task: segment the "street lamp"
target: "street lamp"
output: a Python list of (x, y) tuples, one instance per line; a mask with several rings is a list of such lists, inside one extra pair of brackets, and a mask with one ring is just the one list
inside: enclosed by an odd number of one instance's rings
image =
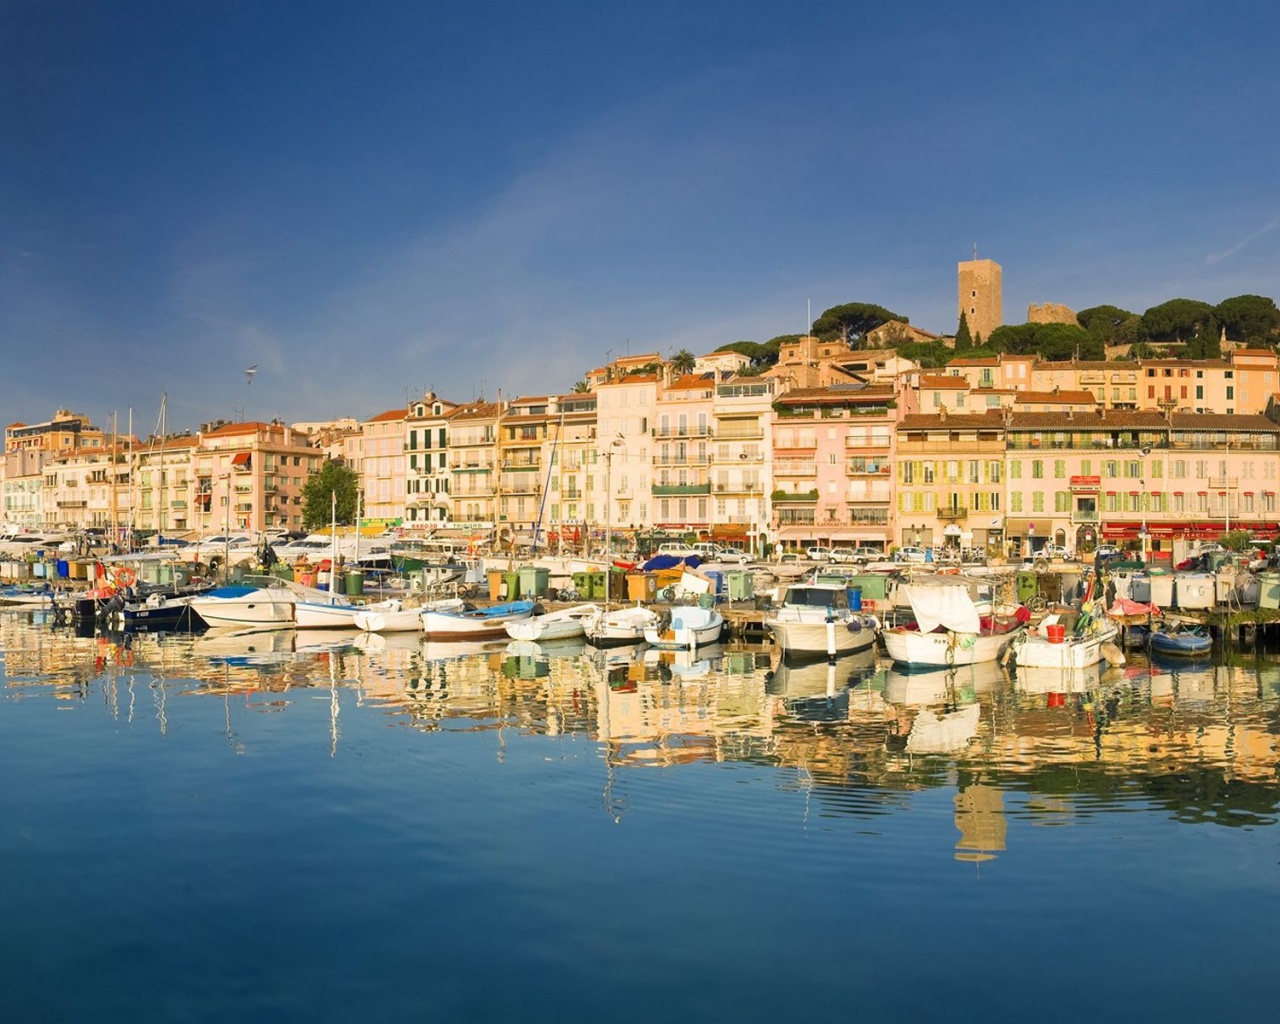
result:
[(611, 507), (612, 490), (611, 479), (612, 462), (614, 450), (625, 445), (625, 439), (620, 432), (611, 442), (609, 446), (605, 451), (606, 461), (606, 497), (605, 504), (606, 534), (606, 560), (612, 562), (612, 540)]
[(1142, 545), (1142, 560), (1145, 565), (1149, 563), (1149, 535), (1147, 518), (1148, 502), (1148, 493), (1145, 481), (1145, 460), (1151, 454), (1151, 446), (1143, 446), (1139, 451), (1141, 462), (1141, 483), (1142, 487), (1141, 504), (1142, 523), (1140, 534)]

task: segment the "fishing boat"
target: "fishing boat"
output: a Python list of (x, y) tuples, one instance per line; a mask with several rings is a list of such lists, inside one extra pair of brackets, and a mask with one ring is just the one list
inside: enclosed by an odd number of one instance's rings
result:
[(16, 584), (0, 587), (0, 605), (35, 607), (50, 607), (53, 601), (54, 595), (53, 587), (47, 582), (33, 583)]
[(724, 618), (714, 607), (706, 608), (699, 606), (681, 606), (673, 610), (670, 621), (664, 628), (659, 624), (645, 627), (643, 635), (646, 641), (655, 648), (669, 650), (693, 650), (717, 642), (722, 634), (725, 622)]
[(1119, 633), (1119, 625), (1108, 619), (1083, 616), (1079, 625), (1073, 632), (1067, 632), (1058, 615), (1054, 614), (1045, 617), (1036, 629), (1022, 631), (1009, 647), (1018, 667), (1032, 668), (1081, 669), (1098, 663), (1106, 658), (1109, 662), (1123, 664), (1124, 658), (1115, 642)]
[(597, 614), (584, 621), (584, 633), (593, 646), (604, 647), (637, 643), (644, 640), (646, 629), (656, 627), (660, 621), (658, 613), (638, 603), (634, 605), (611, 610), (597, 609)]
[(506, 624), (510, 621), (530, 618), (535, 604), (532, 600), (519, 600), (485, 608), (455, 611), (438, 610), (427, 606), (420, 613), (423, 630), (428, 637), (452, 640), (470, 640), (502, 637), (506, 635)]
[(599, 613), (599, 607), (593, 604), (581, 604), (564, 609), (528, 618), (510, 621), (505, 626), (507, 635), (517, 641), (545, 642), (585, 636), (584, 623)]
[(218, 627), (288, 628), (295, 624), (296, 595), (283, 581), (273, 577), (247, 577), (240, 582), (219, 587), (190, 599), (190, 606), (208, 626)]
[(980, 615), (967, 586), (961, 581), (950, 583), (943, 576), (936, 581), (909, 583), (898, 588), (915, 614), (914, 626), (895, 626), (881, 632), (888, 655), (900, 666), (932, 668), (983, 663), (996, 660), (1004, 648), (1024, 631), (1024, 625), (1016, 619)]
[(1149, 648), (1152, 654), (1179, 657), (1206, 657), (1212, 654), (1212, 638), (1204, 626), (1181, 623), (1166, 623), (1150, 631)]
[(765, 616), (764, 625), (773, 635), (785, 655), (801, 657), (824, 655), (830, 657), (858, 652), (874, 646), (879, 621), (874, 617), (849, 608), (846, 587), (833, 582), (793, 583), (785, 589), (781, 605)]

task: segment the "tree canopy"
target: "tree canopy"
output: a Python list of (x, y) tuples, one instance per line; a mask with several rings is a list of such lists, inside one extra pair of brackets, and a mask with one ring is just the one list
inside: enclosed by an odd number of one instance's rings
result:
[[(1078, 322), (1089, 334), (1091, 338), (1105, 346), (1111, 344), (1133, 343), (1144, 339), (1146, 335), (1141, 333), (1141, 318), (1134, 313), (1112, 305), (1100, 305), (1080, 311), (1077, 315)], [(1140, 336), (1135, 336), (1135, 327), (1137, 331)]]
[(696, 363), (696, 358), (693, 353), (686, 349), (682, 348), (673, 355), (669, 361), (672, 371), (676, 374), (686, 374), (690, 373), (694, 370)]
[(956, 354), (967, 353), (973, 346), (973, 341), (967, 321), (966, 314), (962, 311), (954, 341), (954, 350)]
[(1228, 338), (1253, 343), (1271, 344), (1280, 332), (1280, 310), (1273, 299), (1264, 296), (1245, 294), (1226, 299), (1213, 308), (1213, 313), (1221, 326), (1226, 330)]
[(831, 307), (823, 312), (812, 324), (812, 334), (823, 340), (841, 339), (848, 344), (852, 344), (866, 333), (892, 320), (910, 322), (907, 317), (891, 311), (880, 305), (870, 303), (854, 302)]
[(1036, 355), (1048, 361), (1062, 361), (1077, 356), (1081, 359), (1100, 360), (1105, 358), (1105, 344), (1079, 325), (1059, 323), (1027, 323), (1019, 325), (1004, 325), (994, 330), (984, 343), (987, 348), (1016, 355)]
[(347, 525), (354, 523), (357, 507), (357, 496), (359, 488), (359, 479), (356, 473), (343, 464), (327, 460), (319, 470), (308, 478), (303, 488), (302, 526), (307, 530), (330, 525), (332, 512), (332, 495), (337, 493), (336, 516), (338, 524)]
[(1188, 343), (1200, 333), (1204, 324), (1213, 314), (1213, 307), (1204, 301), (1182, 298), (1177, 298), (1150, 308), (1142, 316), (1142, 326), (1151, 341)]

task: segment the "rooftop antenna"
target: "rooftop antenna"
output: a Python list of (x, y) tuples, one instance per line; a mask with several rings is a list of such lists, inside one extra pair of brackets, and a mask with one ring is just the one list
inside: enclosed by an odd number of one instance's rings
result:
[(805, 335), (807, 336), (811, 335), (812, 331), (811, 299), (806, 299), (806, 326)]

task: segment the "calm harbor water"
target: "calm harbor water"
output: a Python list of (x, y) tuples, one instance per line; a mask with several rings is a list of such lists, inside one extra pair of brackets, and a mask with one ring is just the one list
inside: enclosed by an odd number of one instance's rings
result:
[(337, 634), (135, 637), (127, 644), (55, 630), (39, 613), (0, 614), (0, 944), (0, 1019), (7, 1021), (640, 1020), (692, 1015), (705, 1020), (784, 1020), (811, 1013), (860, 1019), (1200, 1019), (1275, 1012), (1270, 968), (1280, 950), (1280, 663), (1254, 657), (1194, 665), (1135, 664), (1071, 677), (1006, 675), (995, 667), (905, 676), (872, 659), (787, 666), (766, 651), (715, 647), (699, 657), (564, 646), (542, 652)]

